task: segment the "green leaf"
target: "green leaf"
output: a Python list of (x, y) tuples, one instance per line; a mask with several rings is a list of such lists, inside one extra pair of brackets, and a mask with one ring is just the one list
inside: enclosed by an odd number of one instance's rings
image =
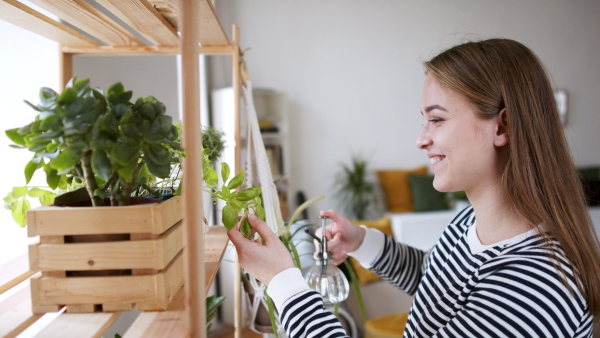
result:
[[(69, 178), (65, 175), (61, 175), (60, 174), (57, 188), (62, 190), (66, 190), (68, 186), (69, 182)], [(70, 177), (71, 181), (73, 177), (71, 175)]]
[(49, 165), (45, 165), (44, 168), (45, 173), (46, 171), (46, 181), (51, 189), (56, 189), (59, 185), (61, 179), (61, 175), (58, 175), (58, 171), (56, 169), (52, 169)]
[(47, 130), (51, 130), (55, 129), (60, 128), (62, 124), (62, 120), (60, 116), (56, 114), (51, 114), (42, 120), (41, 125), (40, 123), (40, 128), (45, 131)]
[(139, 156), (140, 145), (132, 139), (126, 138), (128, 139), (120, 139), (118, 143), (114, 143), (110, 151), (110, 159), (111, 159), (120, 165), (126, 165), (134, 159), (138, 160), (137, 159)]
[(218, 313), (217, 308), (222, 304), (226, 297), (224, 296), (218, 296), (214, 295), (206, 298), (206, 317), (207, 323), (211, 321), (216, 315)]
[(240, 191), (236, 194), (237, 199), (241, 201), (247, 201), (252, 199), (259, 195), (261, 193), (261, 189), (256, 187), (252, 187), (244, 190)]
[(69, 118), (74, 117), (80, 114), (81, 114), (82, 111), (84, 107), (84, 99), (80, 97), (77, 97), (65, 107), (64, 112), (64, 116)]
[(167, 138), (170, 134), (172, 122), (172, 117), (164, 115), (156, 118), (153, 122), (149, 132), (146, 138), (153, 140), (161, 140)]
[(265, 293), (266, 300), (267, 304), (267, 307), (271, 323), (272, 328), (276, 338), (279, 338), (278, 333), (277, 323), (277, 319), (275, 313), (275, 307), (272, 299)]
[(235, 210), (230, 204), (226, 204), (222, 211), (222, 220), (225, 227), (229, 230), (233, 229), (236, 224), (237, 216), (237, 214)]
[(32, 197), (37, 197), (39, 200), (41, 205), (46, 205), (51, 204), (55, 201), (54, 200), (57, 195), (56, 193), (42, 189), (34, 187), (29, 190), (28, 195)]
[(15, 129), (10, 129), (5, 131), (5, 133), (10, 140), (16, 144), (23, 146), (25, 146), (24, 136), (18, 132), (21, 128), (13, 128)]
[(148, 146), (144, 147), (143, 151), (145, 160), (149, 170), (152, 174), (158, 177), (163, 178), (168, 177), (170, 173), (170, 163), (171, 155), (168, 150), (159, 144), (151, 144)]
[(249, 222), (248, 217), (244, 217), (244, 218), (240, 227), (240, 233), (245, 237), (249, 239), (252, 233), (252, 228)]
[(221, 175), (223, 182), (226, 182), (229, 178), (230, 173), (230, 169), (229, 165), (225, 162), (221, 162)]
[(224, 200), (227, 200), (230, 196), (231, 194), (230, 189), (225, 186), (222, 186), (221, 190), (221, 194)]
[(255, 215), (264, 221), (266, 221), (266, 214), (264, 209), (261, 204), (257, 204), (255, 210)]
[(120, 103), (113, 107), (111, 113), (117, 117), (119, 119), (129, 112), (131, 112), (131, 108), (126, 104)]
[(311, 200), (306, 201), (296, 209), (294, 213), (292, 215), (288, 223), (288, 229), (295, 221), (302, 211), (311, 205), (324, 198), (324, 196), (319, 196), (315, 197), (310, 199)]
[(120, 82), (116, 82), (118, 83), (115, 83), (110, 86), (109, 87), (106, 92), (107, 95), (114, 94), (118, 96), (124, 93), (125, 91), (124, 85)]
[(76, 98), (77, 96), (77, 92), (75, 89), (71, 88), (65, 88), (57, 98), (57, 102), (60, 104), (65, 104), (70, 102)]
[(45, 151), (47, 152), (38, 155), (51, 158), (55, 158), (60, 154), (59, 143), (53, 142), (54, 143), (50, 143), (47, 145)]
[(131, 98), (133, 94), (132, 90), (131, 92), (130, 90), (119, 95), (119, 102), (124, 103), (128, 103)]
[(58, 157), (50, 161), (51, 167), (59, 171), (63, 171), (73, 167), (79, 162), (79, 158), (78, 154), (76, 150), (71, 148), (68, 148), (62, 151)]
[(71, 87), (78, 91), (80, 93), (85, 89), (89, 87), (89, 79), (83, 79), (79, 81), (76, 81), (76, 77), (75, 77), (71, 79)]
[(120, 177), (122, 177), (127, 183), (131, 183), (134, 179), (133, 175), (135, 171), (136, 165), (137, 167), (137, 160), (134, 160), (127, 164), (123, 167), (118, 169), (117, 171)]
[(244, 179), (244, 173), (243, 169), (240, 169), (240, 173), (233, 178), (231, 180), (228, 184), (227, 186), (231, 189), (235, 189), (239, 187), (243, 183)]
[[(3, 199), (3, 200), (5, 203), (5, 207), (6, 209), (6, 204), (11, 204), (16, 202), (18, 200), (12, 194), (12, 192), (9, 192)], [(10, 209), (10, 207), (7, 208)]]
[(24, 187), (13, 187), (11, 194), (15, 199), (18, 199), (23, 197), (27, 194), (28, 188), (27, 186), (22, 186)]
[(21, 199), (14, 203), (11, 207), (11, 213), (13, 218), (21, 227), (25, 227), (26, 225), (26, 211), (30, 209), (31, 209), (31, 207), (30, 202), (25, 199)]
[(27, 163), (25, 167), (24, 173), (25, 173), (26, 184), (28, 184), (36, 170), (40, 168), (43, 164), (40, 160), (36, 163), (32, 160)]
[(208, 166), (203, 172), (203, 179), (206, 183), (207, 187), (212, 188), (216, 187), (218, 184), (218, 177), (216, 172), (213, 167)]
[(153, 121), (155, 118), (155, 110), (153, 104), (149, 102), (144, 102), (139, 108), (139, 112), (142, 117), (146, 120)]
[(99, 150), (92, 150), (91, 164), (93, 172), (105, 181), (109, 181), (110, 178), (113, 173), (113, 168), (106, 152)]
[(53, 90), (50, 88), (46, 87), (42, 87), (40, 90), (40, 94), (39, 94), (42, 104), (47, 105), (53, 103), (54, 100), (58, 94)]
[(356, 296), (357, 296), (358, 303), (363, 321), (366, 322), (367, 320), (365, 309), (359, 282), (354, 269), (352, 265), (349, 260), (349, 259), (344, 260), (344, 265), (349, 273), (351, 280), (351, 282), (354, 288)]

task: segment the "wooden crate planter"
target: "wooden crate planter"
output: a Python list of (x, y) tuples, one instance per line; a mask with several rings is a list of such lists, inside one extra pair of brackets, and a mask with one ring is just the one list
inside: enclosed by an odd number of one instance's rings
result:
[(33, 313), (55, 312), (65, 305), (68, 312), (96, 312), (129, 311), (135, 306), (141, 311), (164, 311), (183, 284), (184, 276), (183, 270), (182, 199), (177, 196), (163, 202), (133, 206), (113, 207), (63, 207), (47, 206), (29, 210), (27, 214), (28, 237), (39, 236), (39, 242), (29, 246), (29, 262), (31, 271), (41, 271), (40, 275), (31, 278), (31, 294)]

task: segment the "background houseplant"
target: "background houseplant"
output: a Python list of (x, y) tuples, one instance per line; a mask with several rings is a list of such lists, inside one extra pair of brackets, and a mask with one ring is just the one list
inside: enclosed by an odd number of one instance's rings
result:
[(377, 186), (374, 179), (370, 175), (367, 160), (358, 154), (352, 157), (351, 165), (341, 164), (341, 172), (336, 175), (336, 179), (334, 183), (335, 198), (337, 199), (341, 213), (350, 219), (361, 220), (366, 220), (377, 216), (377, 207), (379, 199), (377, 192)]

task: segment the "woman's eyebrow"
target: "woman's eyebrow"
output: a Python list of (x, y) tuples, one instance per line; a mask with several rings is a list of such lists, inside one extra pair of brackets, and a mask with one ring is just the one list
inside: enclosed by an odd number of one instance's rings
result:
[(437, 105), (432, 105), (425, 108), (425, 113), (428, 113), (435, 109), (443, 111), (448, 111), (443, 107), (442, 106), (435, 104)]

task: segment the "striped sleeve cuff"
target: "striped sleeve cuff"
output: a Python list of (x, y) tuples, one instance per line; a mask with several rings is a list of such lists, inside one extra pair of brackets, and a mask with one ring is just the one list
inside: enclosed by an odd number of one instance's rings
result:
[(349, 255), (358, 260), (363, 267), (368, 269), (372, 266), (376, 259), (380, 256), (384, 246), (385, 240), (385, 235), (380, 231), (376, 229), (366, 227), (365, 225), (361, 225), (366, 231), (365, 237), (362, 244), (356, 251), (349, 253)]
[(311, 290), (301, 273), (300, 269), (294, 267), (282, 271), (273, 277), (268, 285), (267, 292), (273, 301), (277, 309), (281, 312), (283, 308), (283, 304), (291, 297), (305, 290)]

